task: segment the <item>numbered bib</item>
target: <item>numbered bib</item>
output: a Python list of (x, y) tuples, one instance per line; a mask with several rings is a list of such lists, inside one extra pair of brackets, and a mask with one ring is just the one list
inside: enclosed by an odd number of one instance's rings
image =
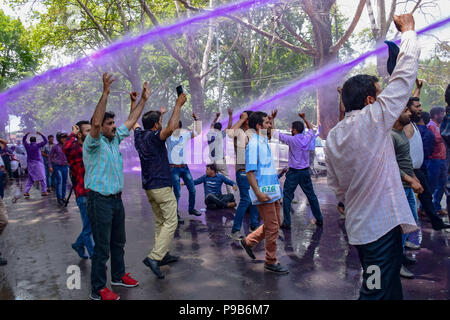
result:
[(257, 205), (266, 203), (270, 203), (275, 201), (281, 198), (281, 191), (279, 183), (274, 185), (260, 186), (259, 188), (261, 192), (266, 194), (272, 199), (267, 202), (259, 202), (252, 188), (250, 188), (249, 193), (251, 200), (253, 205)]

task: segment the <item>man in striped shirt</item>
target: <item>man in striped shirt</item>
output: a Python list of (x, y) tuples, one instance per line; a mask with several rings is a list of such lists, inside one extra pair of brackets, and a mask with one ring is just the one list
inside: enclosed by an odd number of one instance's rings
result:
[(394, 21), (398, 30), (402, 33), (402, 40), (396, 67), (390, 78), (387, 86), (382, 93), (375, 77), (367, 75), (358, 75), (347, 80), (343, 86), (342, 99), (345, 109), (345, 118), (334, 127), (327, 136), (325, 152), (329, 187), (335, 192), (337, 200), (345, 204), (345, 225), (350, 245), (356, 245), (363, 270), (363, 280), (359, 299), (403, 299), (400, 273), (402, 258), (402, 232), (407, 233), (417, 230), (401, 181), (390, 132), (403, 110), (412, 91), (417, 74), (420, 49), (414, 29), (414, 19), (410, 13), (399, 16), (394, 16)]
[[(91, 120), (91, 130), (83, 144), (83, 160), (85, 168), (85, 188), (89, 189), (87, 209), (95, 244), (92, 260), (91, 277), (91, 293), (90, 298), (94, 300), (118, 300), (119, 296), (106, 287), (106, 264), (111, 253), (111, 284), (126, 287), (137, 287), (138, 282), (125, 273), (124, 252), (124, 246), (126, 241), (125, 226), (125, 214), (121, 196), (123, 185), (123, 162), (119, 147), (122, 140), (129, 136), (130, 130), (138, 120), (149, 97), (149, 89), (147, 83), (144, 83), (143, 90), (139, 103), (132, 109), (128, 118), (122, 126), (116, 127), (114, 120), (114, 114), (106, 111), (107, 98), (113, 81), (112, 76), (104, 72), (103, 77), (103, 93)], [(136, 92), (130, 94), (132, 101), (138, 97)]]

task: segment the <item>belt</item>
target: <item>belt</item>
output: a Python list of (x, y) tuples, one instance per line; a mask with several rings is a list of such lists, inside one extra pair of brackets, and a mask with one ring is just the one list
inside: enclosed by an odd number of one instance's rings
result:
[(298, 171), (307, 170), (311, 169), (309, 167), (300, 169), (290, 167), (289, 170)]
[(175, 168), (182, 168), (188, 166), (185, 164), (178, 165), (174, 164), (170, 164), (170, 167)]

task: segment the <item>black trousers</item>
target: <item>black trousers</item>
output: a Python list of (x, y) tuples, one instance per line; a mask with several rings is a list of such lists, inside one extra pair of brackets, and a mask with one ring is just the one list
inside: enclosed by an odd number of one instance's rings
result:
[(430, 220), (432, 227), (435, 228), (439, 227), (443, 225), (443, 221), (438, 215), (435, 209), (433, 202), (433, 193), (429, 185), (426, 171), (419, 169), (414, 169), (414, 173), (420, 182), (424, 190), (418, 197), (422, 205), (422, 207), (427, 216)]
[[(402, 234), (401, 227), (397, 226), (379, 239), (371, 243), (363, 245), (356, 245), (363, 270), (363, 282), (360, 291), (360, 300), (403, 300), (402, 287), (400, 277), (400, 272), (402, 261), (403, 250), (402, 243)], [(379, 270), (379, 288), (373, 287), (374, 279), (378, 273), (373, 270)]]
[(208, 209), (218, 209), (227, 208), (228, 203), (236, 201), (233, 194), (212, 194), (212, 193), (207, 195), (205, 199), (205, 203)]
[(124, 252), (124, 248), (126, 240), (125, 225), (125, 213), (121, 197), (107, 197), (93, 191), (89, 191), (88, 198), (87, 210), (91, 225), (93, 237), (95, 243), (91, 269), (91, 287), (92, 292), (98, 294), (98, 291), (106, 287), (107, 276), (106, 273), (106, 264), (111, 254), (111, 281), (120, 282), (121, 278), (125, 275)]

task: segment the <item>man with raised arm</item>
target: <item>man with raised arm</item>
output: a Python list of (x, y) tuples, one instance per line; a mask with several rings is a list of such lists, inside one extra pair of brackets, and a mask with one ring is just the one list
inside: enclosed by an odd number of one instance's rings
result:
[(163, 128), (161, 111), (150, 111), (144, 114), (142, 118), (143, 129), (138, 126), (135, 127), (135, 146), (140, 158), (142, 173), (142, 184), (152, 208), (155, 218), (155, 242), (152, 250), (142, 262), (160, 279), (164, 279), (164, 274), (160, 271), (160, 266), (177, 261), (179, 257), (170, 255), (169, 250), (176, 229), (178, 224), (177, 215), (177, 202), (172, 188), (173, 182), (166, 145), (166, 141), (179, 126), (181, 108), (186, 101), (186, 95), (183, 93), (178, 97), (172, 114), (167, 126)]
[[(402, 40), (396, 66), (387, 86), (382, 93), (376, 77), (367, 75), (357, 75), (347, 80), (343, 86), (342, 99), (345, 109), (345, 117), (328, 134), (325, 151), (329, 187), (334, 190), (337, 200), (345, 204), (345, 224), (349, 243), (356, 246), (363, 270), (363, 280), (359, 299), (403, 299), (400, 275), (403, 255), (402, 244), (402, 234), (417, 230), (402, 184), (390, 133), (393, 126), (403, 111), (413, 88), (417, 73), (420, 50), (414, 28), (414, 18), (410, 13), (393, 17), (398, 30), (402, 33)], [(374, 280), (373, 274), (377, 275)]]
[(39, 132), (35, 132), (42, 137), (43, 141), (39, 143), (36, 142), (36, 137), (34, 136), (30, 137), (30, 143), (27, 142), (27, 138), (30, 133), (28, 132), (23, 138), (23, 144), (26, 150), (27, 154), (27, 159), (28, 177), (25, 188), (24, 193), (24, 197), (29, 197), (29, 191), (35, 182), (39, 181), (41, 185), (41, 196), (48, 196), (47, 187), (44, 164), (40, 148), (41, 148), (47, 144), (47, 138)]
[(95, 244), (92, 261), (91, 276), (91, 293), (90, 298), (94, 300), (119, 300), (119, 296), (106, 287), (106, 264), (111, 254), (111, 285), (134, 287), (138, 285), (138, 281), (130, 277), (129, 273), (125, 273), (124, 248), (126, 240), (125, 225), (125, 214), (121, 196), (123, 188), (123, 162), (119, 147), (122, 140), (129, 136), (130, 131), (138, 120), (149, 97), (150, 93), (147, 83), (144, 83), (141, 98), (135, 108), (131, 111), (127, 120), (117, 128), (114, 121), (115, 114), (106, 111), (107, 99), (110, 91), (110, 87), (114, 80), (111, 75), (103, 73), (103, 91), (102, 95), (91, 120), (91, 129), (83, 144), (83, 160), (85, 168), (85, 188), (89, 189), (87, 209)]
[[(272, 130), (273, 137), (278, 139), (289, 146), (289, 171), (287, 172), (283, 190), (283, 222), (280, 227), (287, 230), (291, 229), (291, 218), (290, 214), (291, 206), (295, 191), (299, 184), (306, 196), (309, 202), (314, 219), (314, 223), (319, 226), (323, 226), (323, 219), (318, 200), (313, 187), (309, 170), (310, 164), (309, 149), (311, 141), (315, 138), (315, 132), (311, 124), (306, 118), (304, 113), (299, 113), (299, 117), (304, 121), (294, 121), (291, 126), (291, 136), (283, 134), (275, 130)], [(305, 126), (305, 122), (308, 131), (304, 132)]]
[[(222, 131), (222, 124), (219, 122), (217, 122), (219, 117), (220, 117), (220, 113), (217, 113), (216, 116), (211, 125), (210, 130), (207, 135), (207, 139), (210, 151), (209, 155), (212, 165), (214, 163), (218, 173), (223, 174), (226, 178), (230, 179), (230, 178), (224, 152), (224, 140), (226, 136), (226, 130)], [(233, 112), (231, 108), (228, 108), (228, 124), (226, 129), (231, 129), (232, 125), (232, 118)], [(230, 185), (226, 185), (226, 189), (228, 194), (233, 194), (233, 189)]]

